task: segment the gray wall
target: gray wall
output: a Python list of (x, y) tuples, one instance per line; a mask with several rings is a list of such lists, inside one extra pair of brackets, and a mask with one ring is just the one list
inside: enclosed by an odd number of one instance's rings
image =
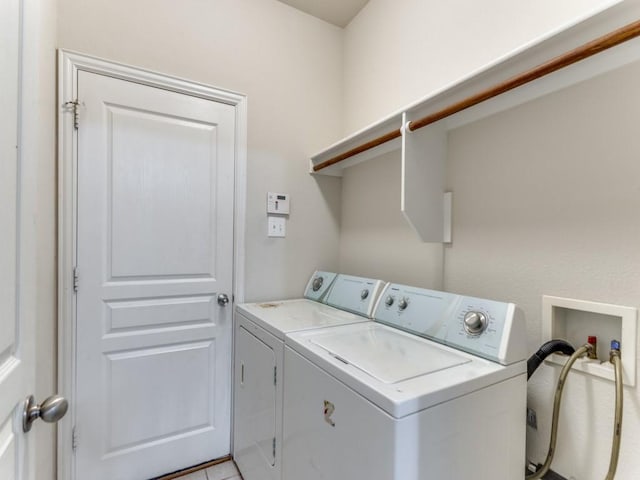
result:
[[(542, 37), (567, 26), (617, 0), (486, 0), (482, 1), (410, 0), (369, 0), (368, 4), (345, 29), (344, 54), (344, 118), (347, 134), (355, 131), (462, 78), (466, 78), (482, 68)], [(625, 4), (634, 3), (638, 0), (625, 0)]]
[(340, 271), (410, 285), (434, 289), (442, 289), (443, 245), (439, 244), (422, 242), (408, 225), (400, 209), (401, 181), (401, 164), (398, 152), (393, 152), (345, 170), (343, 178), (340, 254)]

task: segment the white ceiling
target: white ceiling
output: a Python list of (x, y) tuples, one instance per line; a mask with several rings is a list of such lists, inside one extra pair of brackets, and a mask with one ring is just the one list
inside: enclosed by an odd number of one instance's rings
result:
[(333, 24), (340, 27), (345, 27), (360, 11), (366, 4), (369, 0), (278, 0), (302, 11)]

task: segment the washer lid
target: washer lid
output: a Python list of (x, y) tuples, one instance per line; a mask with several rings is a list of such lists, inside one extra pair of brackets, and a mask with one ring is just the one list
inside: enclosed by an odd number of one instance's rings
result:
[(506, 366), (376, 322), (364, 322), (347, 325), (287, 333), (285, 337), (285, 373), (289, 362), (309, 361), (395, 418), (400, 418), (517, 376), (522, 378), (522, 385), (526, 388), (526, 361), (517, 362)]
[(310, 343), (317, 345), (344, 363), (350, 364), (366, 373), (381, 382), (388, 384), (393, 384), (413, 378), (471, 362), (469, 358), (432, 343), (428, 343), (400, 332), (374, 324), (370, 324), (356, 335), (337, 332), (330, 332), (311, 338)]

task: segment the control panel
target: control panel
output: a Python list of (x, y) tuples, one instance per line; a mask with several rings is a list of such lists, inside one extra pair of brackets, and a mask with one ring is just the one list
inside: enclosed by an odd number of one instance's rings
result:
[(277, 214), (288, 215), (290, 212), (290, 198), (289, 194), (285, 193), (280, 193), (268, 192), (267, 197), (267, 214)]
[(321, 271), (315, 271), (311, 277), (307, 285), (303, 296), (308, 299), (320, 302), (324, 300), (330, 288), (337, 277), (336, 273)]
[(366, 278), (347, 275), (339, 274), (327, 296), (326, 303), (340, 309), (368, 317), (372, 316), (373, 311), (375, 304), (380, 292), (384, 286), (384, 282), (380, 280)]
[(396, 284), (388, 284), (381, 295), (374, 312), (374, 320), (500, 363), (507, 364), (526, 359), (525, 325), (522, 313), (514, 304), (483, 299)]

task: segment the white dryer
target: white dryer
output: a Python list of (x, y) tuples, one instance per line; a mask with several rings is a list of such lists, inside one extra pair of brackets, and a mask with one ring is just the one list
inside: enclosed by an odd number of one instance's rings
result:
[(285, 341), (283, 480), (514, 480), (523, 478), (525, 460), (526, 354), (524, 321), (516, 305), (393, 284), (389, 284), (380, 297), (372, 322), (288, 334)]
[(282, 417), (284, 337), (287, 333), (370, 321), (377, 298), (384, 285), (383, 281), (327, 272), (315, 272), (309, 281), (302, 299), (241, 304), (236, 307), (235, 317), (234, 390), (234, 458), (245, 480), (281, 480)]

